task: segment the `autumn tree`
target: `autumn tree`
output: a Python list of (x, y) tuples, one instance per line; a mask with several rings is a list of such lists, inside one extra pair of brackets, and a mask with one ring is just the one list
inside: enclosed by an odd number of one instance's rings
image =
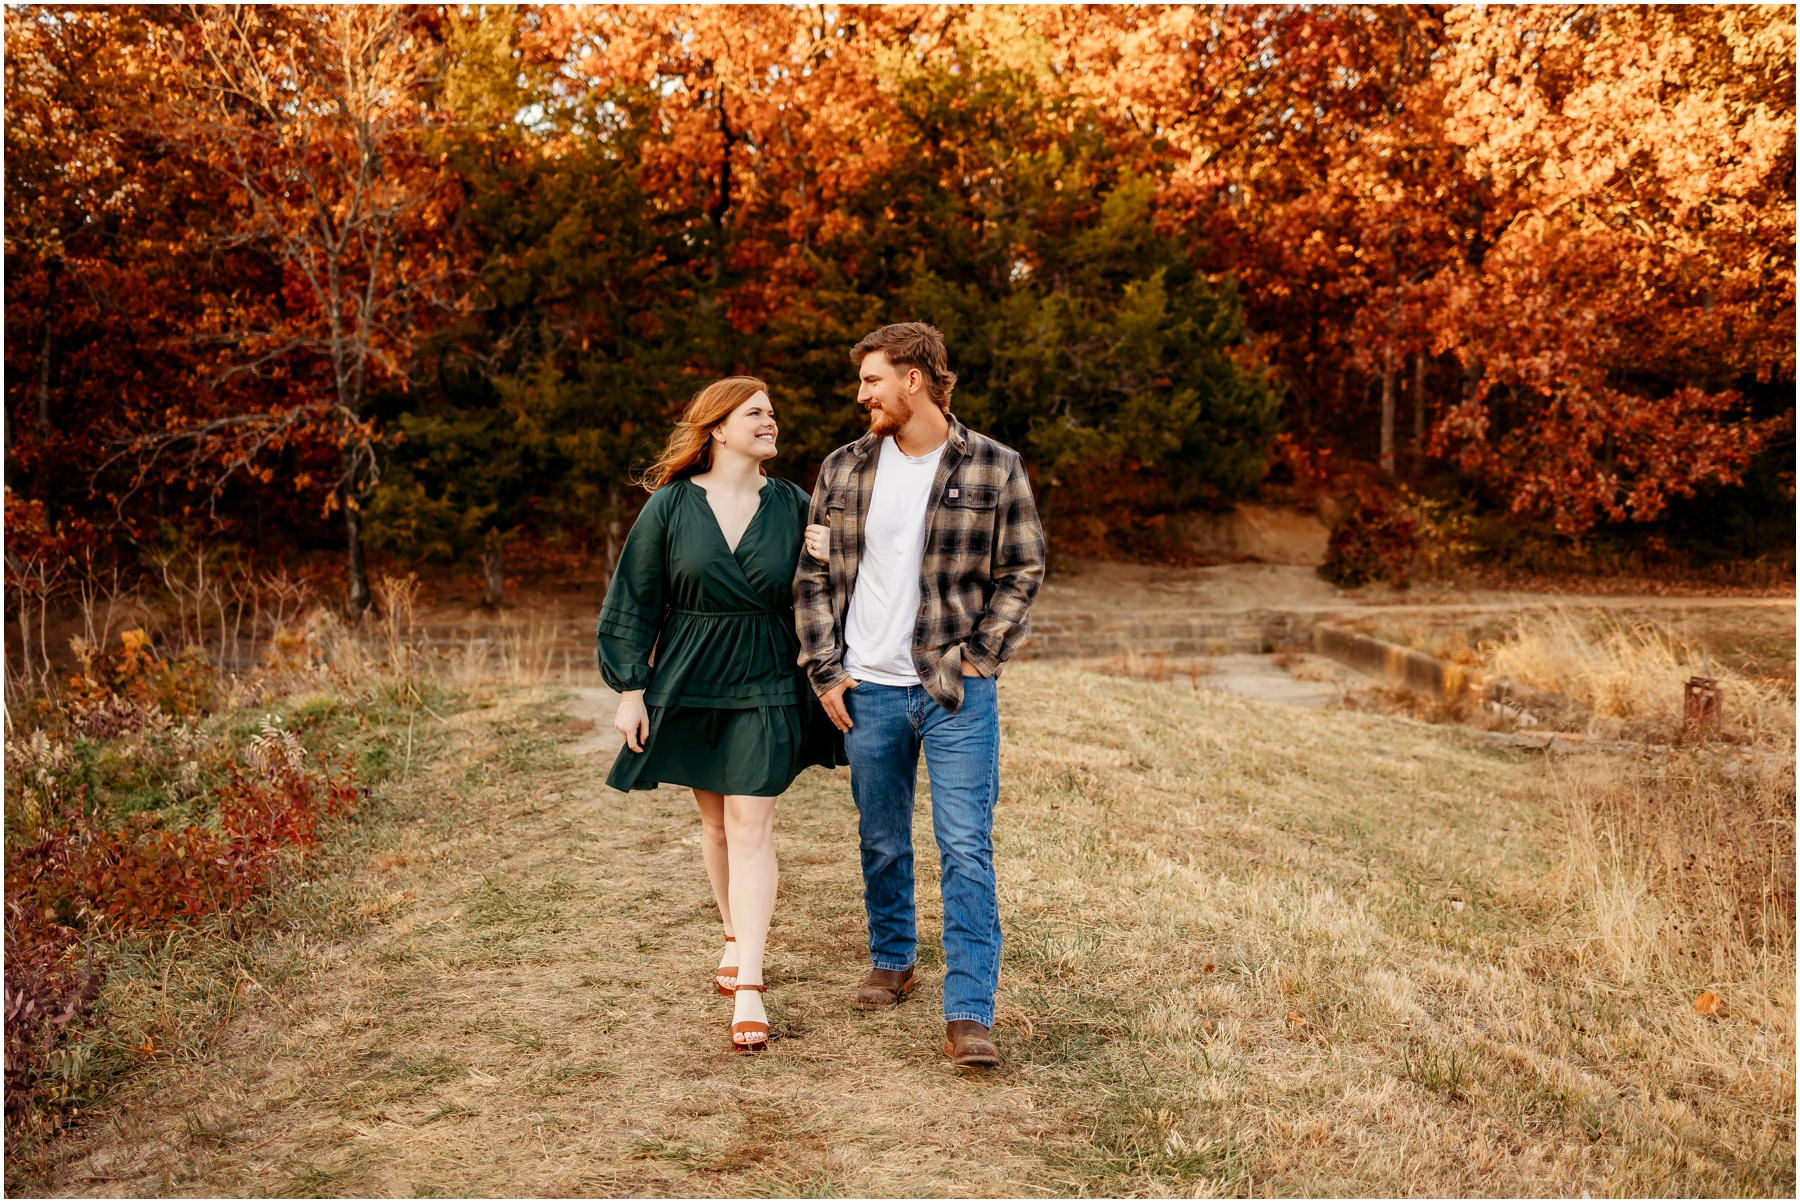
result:
[[(362, 535), (364, 498), (380, 477), (380, 431), (368, 412), (373, 391), (382, 386), (405, 389), (412, 345), (431, 307), (449, 305), (458, 248), (451, 222), (459, 196), (426, 139), (439, 123), (430, 91), (440, 64), (440, 42), (431, 18), (416, 9), (349, 6), (332, 8), (195, 8), (167, 36), (159, 69), (166, 97), (152, 112), (155, 128), (168, 145), (232, 186), (231, 202), (210, 232), (216, 247), (255, 249), (279, 272), (281, 288), (272, 295), (214, 294), (194, 341), (210, 351), (208, 369), (223, 403), (199, 421), (183, 413), (136, 441), (140, 480), (207, 475), (213, 493), (239, 473), (271, 481), (270, 458), (298, 440), (322, 439), (337, 451), (323, 505), (342, 515), (352, 614), (370, 603)], [(229, 386), (245, 378), (273, 386), (255, 394), (264, 404), (247, 409), (229, 404)], [(315, 483), (304, 473), (291, 483), (302, 490)]]
[(1788, 13), (1762, 8), (1545, 8), (1459, 10), (1449, 21), (1455, 48), (1440, 68), (1449, 85), (1447, 135), (1462, 151), (1463, 170), (1482, 184), (1484, 253), (1446, 269), (1444, 305), (1432, 317), (1438, 347), (1455, 353), (1477, 381), (1434, 432), (1434, 448), (1501, 486), (1513, 511), (1549, 516), (1561, 530), (1578, 534), (1600, 520), (1655, 519), (1672, 496), (1689, 496), (1706, 482), (1735, 483), (1780, 419), (1753, 422), (1744, 410), (1741, 386), (1794, 373), (1794, 27)]
[(453, 560), (472, 553), (481, 556), (487, 603), (500, 604), (506, 540), (533, 526), (599, 542), (602, 563), (609, 572), (641, 495), (630, 487), (633, 468), (647, 462), (675, 412), (710, 376), (738, 369), (718, 272), (717, 211), (702, 190), (683, 202), (645, 186), (645, 142), (653, 138), (660, 98), (637, 74), (609, 75), (582, 32), (532, 14), (497, 9), (450, 17), (447, 38), (455, 61), (445, 77), (444, 104), (454, 120), (442, 139), (448, 164), (465, 183), (467, 230), (482, 256), (473, 266), (466, 314), (423, 344), (433, 379), (395, 419), (407, 436), (372, 508), (383, 545)]
[(957, 413), (1025, 450), (1050, 509), (1117, 489), (1145, 522), (1174, 507), (1223, 503), (1257, 485), (1274, 428), (1390, 476), (1578, 536), (1761, 475), (1793, 417), (1793, 30), (1781, 11), (1753, 8), (1341, 6), (608, 6), (451, 8), (21, 8), (7, 10), (7, 481), (51, 523), (86, 513), (134, 539), (167, 524), (262, 524), (296, 540), (328, 535), (349, 554), (352, 609), (367, 603), (360, 547), (481, 560), (498, 600), (508, 542), (522, 534), (586, 542), (608, 563), (640, 497), (629, 482), (681, 402), (711, 376), (753, 370), (771, 380), (785, 429), (779, 471), (799, 478), (862, 425), (843, 348), (881, 322), (923, 317), (946, 328), (961, 376)]
[(196, 314), (193, 285), (223, 266), (191, 254), (188, 214), (223, 201), (223, 189), (192, 177), (135, 124), (143, 90), (133, 84), (137, 56), (164, 14), (111, 6), (63, 10), (18, 6), (6, 9), (6, 313), (7, 481), (16, 493), (42, 503), (55, 520), (75, 514), (137, 534), (172, 516), (167, 498), (152, 493), (151, 504), (114, 515), (93, 494), (124, 490), (127, 480), (94, 470), (108, 458), (110, 445), (147, 414), (190, 408), (196, 397), (185, 336)]

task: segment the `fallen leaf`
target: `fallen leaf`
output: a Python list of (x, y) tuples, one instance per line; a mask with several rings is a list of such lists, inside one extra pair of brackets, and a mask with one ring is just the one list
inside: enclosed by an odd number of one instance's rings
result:
[(1709, 990), (1701, 992), (1694, 1000), (1693, 1005), (1694, 1012), (1704, 1015), (1716, 1015), (1720, 1008), (1722, 1000), (1718, 994)]
[(1203, 964), (1203, 972), (1210, 973), (1214, 972), (1216, 967), (1214, 963), (1208, 963)]
[(1295, 1027), (1304, 1026), (1307, 1022), (1305, 1018), (1296, 1011), (1290, 1011), (1287, 1016), (1287, 1021), (1289, 1025)]

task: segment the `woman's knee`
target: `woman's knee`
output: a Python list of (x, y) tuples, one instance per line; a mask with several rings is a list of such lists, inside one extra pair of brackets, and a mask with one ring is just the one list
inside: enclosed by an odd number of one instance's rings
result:
[(702, 815), (702, 839), (706, 844), (723, 847), (727, 840), (727, 832), (725, 823), (722, 816), (706, 816)]
[(724, 802), (723, 813), (724, 827), (729, 837), (767, 838), (772, 830), (774, 799), (741, 795), (728, 795)]

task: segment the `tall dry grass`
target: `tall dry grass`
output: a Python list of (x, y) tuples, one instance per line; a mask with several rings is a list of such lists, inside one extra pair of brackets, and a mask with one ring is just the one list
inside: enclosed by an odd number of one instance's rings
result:
[(433, 650), (433, 667), (447, 687), (463, 690), (492, 686), (529, 686), (549, 683), (570, 686), (601, 684), (593, 656), (590, 631), (587, 625), (531, 614), (518, 620), (493, 622), (481, 627), (464, 628), (439, 642)]
[(1565, 905), (1590, 915), (1592, 943), (1621, 982), (1674, 981), (1697, 985), (1793, 973), (1795, 908), (1795, 795), (1792, 763), (1748, 768), (1692, 751), (1646, 771), (1622, 772), (1616, 763), (1585, 764), (1564, 778), (1562, 828), (1567, 843), (1552, 879), (1552, 889)]
[(1601, 611), (1561, 608), (1545, 613), (1518, 616), (1507, 637), (1481, 646), (1483, 662), (1493, 672), (1590, 706), (1596, 716), (1594, 735), (1667, 744), (1681, 739), (1683, 727), (1683, 685), (1690, 676), (1710, 676), (1721, 682), (1724, 698), (1722, 735), (1728, 741), (1769, 751), (1792, 753), (1795, 747), (1795, 702), (1792, 694), (1763, 679), (1752, 678), (1710, 658), (1704, 650), (1659, 623), (1624, 620)]
[[(386, 909), (344, 938), (294, 942), (286, 988), (255, 963), (227, 1043), (144, 1082), (141, 1105), (19, 1182), (14, 1193), (79, 1193), (100, 1164), (118, 1193), (313, 1194), (402, 1196), (1483, 1195), (1793, 1194), (1793, 957), (1777, 906), (1724, 930), (1757, 879), (1736, 858), (1779, 865), (1792, 829), (1792, 778), (1731, 777), (1717, 749), (1684, 750), (1659, 763), (1607, 753), (1556, 763), (1366, 714), (1292, 711), (1208, 690), (1022, 663), (1002, 680), (1002, 796), (994, 827), (1005, 945), (995, 1031), (1005, 1062), (996, 1075), (957, 1075), (941, 1058), (938, 866), (926, 793), (917, 817), (922, 989), (901, 1009), (867, 1016), (847, 1005), (867, 963), (848, 774), (808, 770), (776, 810), (784, 874), (768, 969), (777, 1042), (767, 1058), (732, 1057), (721, 1045), (730, 1007), (706, 986), (720, 935), (689, 798), (679, 789), (619, 796), (602, 785), (606, 753), (577, 744), (552, 690), (488, 688), (484, 702), (429, 723), (405, 821), (344, 871)], [(1734, 875), (1688, 880), (1709, 849)], [(1691, 1007), (1703, 987), (1725, 1000), (1713, 1015)]]

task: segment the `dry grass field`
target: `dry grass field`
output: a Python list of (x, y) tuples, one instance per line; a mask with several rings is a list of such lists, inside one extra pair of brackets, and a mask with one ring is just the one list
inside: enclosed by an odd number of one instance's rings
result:
[[(225, 969), (178, 940), (146, 947), (110, 988), (118, 1038), (158, 1047), (88, 1127), (9, 1168), (9, 1193), (76, 1195), (1566, 1195), (1794, 1195), (1795, 1183), (1794, 788), (1790, 757), (1776, 770), (1702, 753), (1557, 759), (1487, 748), (1456, 732), (1371, 714), (1296, 711), (1193, 689), (1024, 663), (1003, 678), (1003, 797), (996, 832), (1006, 943), (997, 1031), (1005, 1066), (986, 1075), (953, 1071), (943, 1059), (935, 990), (942, 951), (925, 939), (920, 993), (893, 1013), (864, 1016), (847, 1005), (866, 958), (848, 774), (810, 770), (780, 804), (777, 837), (784, 872), (769, 969), (773, 1052), (753, 1059), (726, 1051), (729, 1002), (709, 991), (718, 935), (690, 800), (674, 789), (622, 797), (601, 784), (610, 751), (596, 697), (550, 686), (471, 689), (454, 712), (422, 712), (384, 806), (297, 895), (283, 933)], [(923, 936), (936, 927), (935, 859), (924, 798), (918, 818)]]

